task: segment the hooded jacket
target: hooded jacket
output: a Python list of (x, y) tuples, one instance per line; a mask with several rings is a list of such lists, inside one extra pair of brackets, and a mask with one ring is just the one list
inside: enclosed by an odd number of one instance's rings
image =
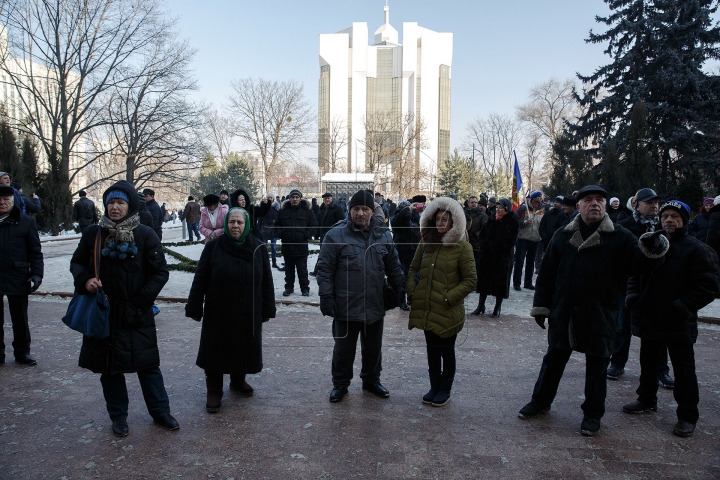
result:
[(605, 358), (612, 355), (618, 316), (618, 300), (626, 284), (627, 276), (648, 273), (661, 265), (669, 244), (663, 236), (658, 237), (664, 241), (665, 248), (657, 255), (651, 254), (633, 234), (619, 224), (614, 224), (606, 213), (595, 229), (585, 240), (581, 233), (581, 215), (577, 214), (571, 223), (554, 234), (543, 257), (530, 315), (549, 317), (548, 344), (558, 349), (573, 350)]
[(245, 207), (243, 207), (248, 213), (250, 217), (251, 235), (260, 240), (263, 241), (263, 237), (257, 222), (258, 218), (265, 216), (271, 207), (271, 203), (263, 203), (261, 202), (259, 207), (252, 204), (250, 197), (246, 191), (242, 189), (237, 189), (229, 196), (229, 209), (235, 207), (240, 207), (238, 200), (241, 195), (245, 201)]
[[(106, 256), (101, 256), (100, 279), (110, 303), (110, 337), (103, 339), (96, 339), (84, 336), (78, 365), (97, 373), (134, 372), (159, 366), (160, 361), (152, 305), (170, 276), (159, 238), (150, 227), (140, 224), (133, 231), (134, 241), (139, 253), (123, 260)], [(71, 259), (70, 269), (73, 276), (76, 293), (84, 295), (88, 293), (85, 287), (86, 282), (94, 277), (93, 252), (96, 234), (100, 231), (103, 244), (109, 233), (98, 225), (86, 228)], [(107, 205), (106, 196), (112, 190), (119, 189), (125, 192), (130, 200), (128, 216), (138, 212), (140, 201), (136, 191), (128, 181), (118, 181), (103, 193), (103, 204)]]
[(412, 262), (407, 279), (406, 290), (410, 299), (409, 329), (417, 328), (433, 332), (442, 338), (452, 337), (462, 330), (465, 319), (464, 298), (476, 289), (477, 277), (472, 245), (463, 239), (466, 235), (466, 221), (463, 209), (457, 201), (447, 197), (438, 197), (427, 206), (420, 217), (420, 229), (421, 233), (428, 229), (433, 216), (439, 211), (449, 211), (452, 217), (452, 227), (443, 235), (440, 247), (431, 252), (426, 252), (424, 242), (419, 244)]
[(280, 211), (276, 220), (274, 229), (276, 237), (282, 240), (282, 255), (301, 257), (309, 255), (308, 243), (318, 225), (315, 216), (312, 212), (310, 202), (304, 199), (300, 199), (299, 205), (293, 207), (290, 200), (285, 200), (282, 204)]

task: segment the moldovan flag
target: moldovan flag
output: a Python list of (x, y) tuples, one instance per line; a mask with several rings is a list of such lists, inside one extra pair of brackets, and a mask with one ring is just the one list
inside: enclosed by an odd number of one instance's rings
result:
[(519, 167), (517, 156), (515, 150), (513, 150), (515, 160), (514, 165), (513, 179), (512, 194), (512, 199), (511, 197), (513, 213), (517, 211), (520, 205), (520, 200), (519, 196), (522, 188), (522, 179)]

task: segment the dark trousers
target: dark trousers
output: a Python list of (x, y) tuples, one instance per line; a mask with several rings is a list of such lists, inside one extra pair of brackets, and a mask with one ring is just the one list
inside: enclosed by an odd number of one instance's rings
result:
[(309, 281), (307, 263), (307, 256), (285, 256), (285, 288), (293, 289), (295, 280), (295, 272), (296, 268), (301, 291), (309, 289)]
[(199, 226), (199, 222), (192, 223), (188, 222), (187, 223), (189, 241), (193, 241), (193, 232), (195, 235), (197, 240), (200, 240)]
[[(29, 354), (31, 339), (27, 315), (28, 307), (28, 295), (7, 295), (9, 311), (12, 323), (13, 337), (12, 346), (16, 357), (20, 355)], [(4, 307), (3, 296), (0, 294), (0, 360), (5, 360), (4, 328)]]
[[(539, 376), (534, 388), (532, 399), (537, 406), (544, 408), (551, 405), (557, 393), (558, 387), (566, 365), (572, 354), (572, 350), (558, 349), (550, 346), (543, 360)], [(601, 357), (585, 354), (586, 359), (585, 400), (581, 407), (586, 418), (601, 419), (604, 414), (607, 382), (606, 375), (609, 359)]]
[(694, 350), (692, 344), (669, 343), (666, 345), (659, 341), (641, 337), (640, 358), (641, 371), (640, 378), (640, 385), (637, 390), (638, 400), (646, 405), (656, 405), (658, 388), (656, 370), (658, 355), (666, 348), (669, 353), (675, 375), (675, 385), (673, 391), (673, 395), (677, 405), (676, 413), (679, 420), (695, 424), (699, 417), (698, 405), (699, 401), (699, 390), (695, 368)]
[(427, 354), (428, 358), (429, 374), (438, 374), (442, 373), (445, 378), (454, 378), (456, 370), (456, 364), (455, 345), (457, 338), (457, 334), (447, 338), (441, 338), (436, 334), (427, 330), (424, 331), (426, 342)]
[[(631, 329), (631, 319), (625, 303), (625, 296), (623, 295), (619, 303), (619, 309), (613, 353), (611, 359), (611, 363), (618, 368), (624, 369), (629, 357), (629, 352), (632, 338)], [(668, 351), (667, 346), (663, 345), (659, 352), (656, 373), (657, 378), (664, 374), (669, 374), (668, 355)]]
[(332, 325), (334, 341), (332, 364), (332, 377), (333, 385), (337, 387), (349, 387), (353, 374), (353, 365), (356, 352), (358, 335), (360, 337), (362, 362), (360, 377), (364, 385), (378, 383), (382, 369), (382, 340), (384, 320), (380, 320), (368, 325), (363, 322), (345, 321), (334, 319)]
[(515, 287), (519, 287), (521, 283), (523, 267), (523, 262), (525, 265), (524, 286), (532, 285), (532, 280), (534, 272), (534, 264), (539, 242), (532, 242), (527, 240), (517, 239), (513, 277), (513, 283)]
[(482, 253), (478, 251), (473, 251), (474, 260), (476, 269), (476, 274), (479, 279), (480, 271), (480, 266)]
[[(162, 375), (159, 366), (137, 372), (138, 378), (147, 408), (151, 416), (155, 417), (161, 414), (170, 412), (169, 399), (165, 389)], [(113, 374), (102, 374), (100, 379), (109, 415), (112, 420), (127, 417), (129, 400), (124, 374), (120, 373)]]
[(544, 244), (542, 241), (537, 243), (538, 247), (537, 248), (534, 264), (534, 268), (536, 272), (539, 272), (541, 263), (544, 253), (545, 247), (544, 249)]

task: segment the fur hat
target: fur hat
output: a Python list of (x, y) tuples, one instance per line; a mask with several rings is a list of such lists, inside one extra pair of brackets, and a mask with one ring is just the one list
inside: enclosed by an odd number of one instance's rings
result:
[(218, 204), (220, 200), (220, 196), (213, 194), (209, 194), (203, 197), (203, 202), (205, 206), (210, 206)]
[(412, 197), (411, 202), (412, 203), (423, 203), (427, 202), (427, 197), (424, 195), (416, 195)]

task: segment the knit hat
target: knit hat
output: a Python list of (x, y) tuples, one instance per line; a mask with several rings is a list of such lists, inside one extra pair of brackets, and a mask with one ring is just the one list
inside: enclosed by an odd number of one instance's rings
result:
[(669, 200), (660, 207), (658, 215), (661, 216), (664, 211), (670, 209), (676, 210), (680, 214), (683, 219), (683, 226), (687, 225), (689, 220), (690, 208), (688, 205), (681, 201), (677, 200)]
[(424, 195), (416, 195), (412, 197), (411, 202), (412, 203), (424, 203), (427, 201), (427, 197)]
[(275, 197), (274, 193), (270, 192), (268, 192), (267, 194), (266, 192), (265, 198), (266, 198), (270, 197), (275, 198)]
[(562, 202), (564, 197), (561, 195), (557, 195), (559, 196), (555, 197), (554, 201), (557, 202), (563, 203)]
[(703, 201), (703, 205), (714, 205), (714, 198), (710, 197), (711, 198), (707, 198)]
[(720, 196), (718, 196), (714, 198), (713, 205), (717, 205), (720, 204)]
[(496, 198), (494, 197), (490, 197), (488, 200), (489, 203), (497, 203)]
[(294, 195), (298, 195), (301, 199), (303, 195), (302, 194), (298, 189), (295, 189), (291, 190), (287, 197), (288, 198)]
[(613, 197), (609, 200), (608, 204), (611, 205), (614, 203), (612, 202), (618, 201), (619, 203), (619, 198), (617, 197)]
[(130, 201), (127, 193), (122, 190), (114, 189), (107, 194), (105, 198), (105, 206), (113, 199), (120, 199), (124, 201), (130, 205)]
[(203, 197), (203, 202), (205, 206), (210, 206), (218, 204), (220, 200), (220, 196), (213, 194), (209, 194)]
[(228, 191), (224, 189), (220, 191), (219, 194), (222, 195), (222, 194), (229, 195)]
[(0, 177), (4, 176), (5, 175), (9, 176), (10, 178), (11, 179), (12, 179), (12, 175), (8, 172), (0, 172)]
[(500, 200), (495, 203), (497, 203), (503, 206), (504, 209), (509, 212), (512, 212), (512, 204), (510, 200), (506, 198), (501, 198)]
[(375, 202), (372, 194), (365, 190), (360, 190), (353, 195), (348, 205), (349, 208), (356, 206), (364, 205), (371, 209), (371, 210), (375, 208)]
[(534, 190), (530, 192), (529, 196), (530, 200), (532, 200), (539, 197), (542, 197), (542, 193), (541, 192), (537, 190)]
[(576, 207), (577, 201), (574, 197), (569, 196), (565, 196), (562, 201), (563, 205), (567, 206)]

